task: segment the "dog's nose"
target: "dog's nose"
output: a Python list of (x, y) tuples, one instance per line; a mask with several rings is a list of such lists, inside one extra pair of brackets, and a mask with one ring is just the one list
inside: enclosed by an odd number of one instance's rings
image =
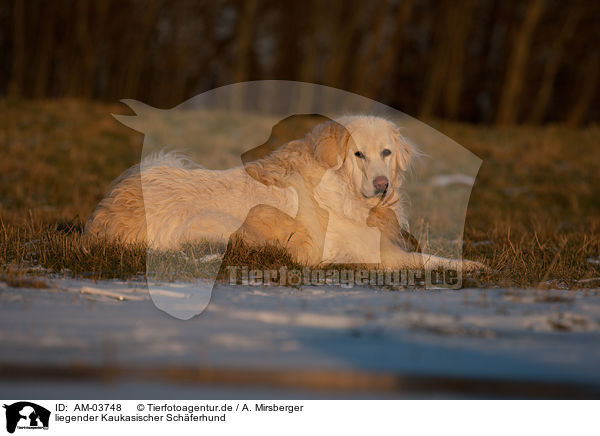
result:
[(386, 176), (378, 176), (373, 180), (373, 184), (376, 190), (376, 193), (380, 193), (385, 191), (388, 188), (389, 182)]

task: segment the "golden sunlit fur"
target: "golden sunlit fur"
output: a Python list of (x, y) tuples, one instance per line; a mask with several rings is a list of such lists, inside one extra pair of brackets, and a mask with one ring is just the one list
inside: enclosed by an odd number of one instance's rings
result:
[[(415, 147), (405, 140), (394, 123), (379, 117), (351, 116), (318, 125), (302, 139), (290, 141), (265, 157), (238, 167), (225, 170), (208, 170), (172, 153), (157, 155), (147, 159), (121, 176), (86, 224), (86, 234), (132, 242), (147, 241), (150, 246), (162, 249), (179, 247), (183, 243), (207, 239), (225, 241), (233, 234), (255, 244), (274, 242), (282, 245), (299, 261), (314, 265), (320, 263), (376, 263), (391, 267), (413, 268), (445, 266), (456, 267), (456, 261), (409, 251), (411, 245), (407, 243), (408, 225), (400, 191), (404, 178), (418, 152)], [(375, 190), (376, 177), (387, 179), (389, 186), (383, 192)]]

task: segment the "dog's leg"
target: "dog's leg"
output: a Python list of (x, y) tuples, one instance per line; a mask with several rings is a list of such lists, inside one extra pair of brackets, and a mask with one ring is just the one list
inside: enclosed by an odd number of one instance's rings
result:
[(262, 204), (251, 209), (246, 219), (240, 228), (232, 234), (232, 238), (238, 238), (251, 245), (258, 245), (272, 244), (284, 248), (297, 262), (311, 264), (317, 263), (321, 259), (316, 260), (320, 253), (318, 244), (314, 245), (310, 230), (303, 223), (274, 207)]
[(438, 269), (462, 271), (486, 270), (488, 267), (478, 262), (467, 260), (450, 259), (425, 253), (406, 252), (397, 246), (387, 251), (385, 260), (382, 253), (382, 263), (384, 267), (395, 269), (428, 269), (426, 270)]
[(238, 237), (250, 244), (257, 245), (268, 243), (275, 243), (286, 249), (298, 262), (313, 265), (321, 263), (328, 220), (328, 213), (319, 207), (310, 188), (301, 176), (291, 177), (290, 186), (294, 187), (298, 196), (298, 211), (295, 218), (293, 218), (277, 208), (267, 205), (258, 205), (251, 209), (242, 226), (234, 233), (234, 237)]
[(299, 176), (290, 181), (296, 191), (298, 196), (298, 211), (295, 218), (296, 225), (300, 234), (299, 236), (306, 238), (309, 244), (302, 244), (302, 239), (296, 237), (296, 242), (299, 246), (298, 249), (308, 264), (315, 265), (322, 261), (325, 239), (329, 217), (328, 212), (320, 207), (317, 203), (314, 196), (314, 186)]
[(250, 210), (243, 224), (237, 231), (232, 234), (232, 237), (237, 237), (252, 245), (262, 245), (268, 243), (280, 243), (283, 245), (285, 241), (296, 229), (295, 222), (293, 218), (276, 208), (265, 204), (261, 204), (254, 207)]
[(391, 208), (382, 206), (377, 206), (372, 208), (367, 219), (367, 225), (370, 227), (377, 227), (381, 234), (381, 256), (383, 260), (389, 250), (393, 251), (396, 246), (405, 251), (412, 252), (419, 252), (420, 248), (418, 240), (399, 224), (396, 214)]
[(421, 252), (418, 241), (400, 225), (393, 210), (384, 206), (378, 206), (372, 209), (367, 220), (367, 225), (378, 228), (381, 233), (381, 259), (382, 265), (389, 268), (410, 269), (435, 269), (440, 268), (466, 271), (488, 269), (481, 263), (468, 260), (449, 259)]

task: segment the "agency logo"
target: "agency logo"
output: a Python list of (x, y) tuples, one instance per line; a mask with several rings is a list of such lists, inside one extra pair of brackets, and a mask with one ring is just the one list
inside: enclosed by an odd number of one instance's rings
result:
[(43, 407), (31, 402), (22, 401), (8, 405), (4, 405), (6, 416), (6, 429), (10, 434), (14, 433), (16, 429), (43, 429), (48, 430), (49, 422), (51, 412)]

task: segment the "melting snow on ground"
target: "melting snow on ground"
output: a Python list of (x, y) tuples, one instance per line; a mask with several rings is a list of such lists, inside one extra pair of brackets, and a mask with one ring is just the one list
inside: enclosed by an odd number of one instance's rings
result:
[[(600, 384), (600, 291), (489, 289), (387, 291), (361, 288), (313, 287), (298, 288), (217, 286), (212, 292), (208, 306), (202, 314), (186, 321), (175, 319), (155, 307), (144, 282), (70, 280), (55, 279), (47, 289), (12, 288), (0, 282), (0, 363), (101, 364), (111, 358), (124, 365), (198, 365), (206, 367), (296, 369), (344, 369), (458, 376), (515, 378)], [(153, 289), (172, 304), (193, 304), (191, 284), (154, 284)]]

